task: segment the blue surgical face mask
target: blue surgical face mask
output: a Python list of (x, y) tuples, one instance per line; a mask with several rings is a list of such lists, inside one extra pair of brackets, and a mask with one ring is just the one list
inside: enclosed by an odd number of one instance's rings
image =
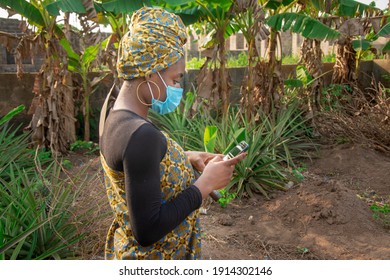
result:
[(168, 86), (162, 78), (160, 74), (157, 72), (160, 78), (163, 82), (166, 88), (166, 100), (164, 101), (157, 100), (152, 97), (152, 107), (150, 108), (156, 112), (163, 115), (174, 111), (180, 103), (182, 96), (183, 92), (183, 88), (179, 88), (170, 86)]

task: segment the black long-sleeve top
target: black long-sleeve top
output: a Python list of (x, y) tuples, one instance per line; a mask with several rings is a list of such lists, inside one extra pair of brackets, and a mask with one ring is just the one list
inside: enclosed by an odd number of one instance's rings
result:
[(148, 246), (158, 241), (178, 225), (192, 212), (201, 206), (202, 197), (198, 188), (192, 185), (185, 190), (175, 198), (163, 204), (160, 183), (160, 163), (166, 153), (167, 145), (165, 136), (149, 121), (128, 110), (112, 110), (107, 117), (103, 134), (100, 140), (100, 148), (107, 164), (110, 168), (116, 171), (124, 172), (126, 199), (131, 227), (135, 238), (141, 246)]

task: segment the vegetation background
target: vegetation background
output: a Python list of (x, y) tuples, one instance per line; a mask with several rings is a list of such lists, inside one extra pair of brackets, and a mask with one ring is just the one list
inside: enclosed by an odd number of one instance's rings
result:
[[(372, 48), (377, 38), (390, 36), (389, 10), (351, 0), (325, 1), (190, 0), (110, 1), (76, 0), (0, 0), (0, 7), (24, 17), (30, 28), (21, 36), (0, 32), (0, 43), (14, 53), (18, 67), (17, 77), (23, 78), (23, 57), (39, 49), (44, 55), (44, 62), (36, 76), (33, 91), (35, 96), (30, 109), (34, 114), (27, 132), (21, 133), (20, 127), (9, 126), (9, 120), (26, 108), (18, 107), (0, 119), (0, 149), (2, 156), (0, 163), (0, 259), (40, 259), (101, 258), (105, 233), (112, 218), (104, 193), (96, 143), (91, 142), (91, 113), (90, 98), (109, 70), (117, 87), (121, 84), (115, 72), (116, 50), (121, 37), (127, 32), (132, 12), (144, 5), (160, 6), (181, 16), (186, 25), (210, 39), (205, 42), (205, 59), (187, 61), (201, 66), (194, 88), (186, 94), (182, 104), (173, 114), (161, 116), (152, 114), (150, 118), (186, 149), (222, 152), (244, 139), (250, 144), (248, 156), (238, 167), (219, 204), (204, 201), (204, 234), (206, 258), (322, 258), (327, 259), (366, 258), (389, 259), (389, 250), (384, 244), (389, 244), (389, 180), (376, 181), (368, 177), (374, 174), (386, 180), (387, 170), (375, 165), (376, 159), (387, 169), (390, 146), (390, 89), (373, 78), (371, 88), (362, 88), (358, 78), (362, 59), (374, 57), (388, 58), (389, 42), (380, 49)], [(294, 75), (286, 79), (281, 76), (280, 33), (287, 29), (305, 37)], [(323, 57), (320, 46), (322, 40), (332, 40), (336, 44), (331, 84), (324, 84)], [(231, 103), (231, 78), (227, 69), (234, 65), (246, 67), (246, 74), (241, 85), (239, 103)], [(230, 60), (225, 45), (227, 38), (237, 32), (243, 33), (249, 50)], [(71, 13), (79, 18), (82, 27), (76, 30), (68, 23)], [(113, 33), (103, 38), (98, 24), (110, 25)], [(260, 41), (266, 41), (267, 53), (265, 57), (260, 56), (258, 45)], [(347, 145), (345, 150), (323, 148), (331, 144)], [(326, 164), (313, 160), (317, 156), (327, 158)], [(97, 77), (91, 81), (88, 75), (92, 71), (98, 71)], [(366, 165), (357, 155), (367, 159), (376, 169)], [(349, 168), (346, 158), (360, 165)], [(72, 34), (76, 34), (80, 41), (72, 41)], [(76, 133), (76, 124), (83, 128)], [(312, 162), (320, 164), (317, 171)], [(368, 171), (366, 178), (358, 176)]]

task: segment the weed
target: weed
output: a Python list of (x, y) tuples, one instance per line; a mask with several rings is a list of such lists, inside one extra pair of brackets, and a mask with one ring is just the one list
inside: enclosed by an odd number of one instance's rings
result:
[(370, 206), (370, 208), (373, 212), (373, 218), (376, 220), (380, 221), (386, 228), (390, 227), (390, 208), (388, 204), (379, 205), (375, 203), (374, 204)]
[(335, 62), (336, 59), (336, 55), (334, 54), (329, 54), (327, 55), (323, 55), (322, 60), (323, 63), (331, 63)]
[(336, 138), (336, 143), (339, 144), (346, 144), (351, 143), (351, 139), (350, 139), (346, 136), (340, 136)]
[(201, 58), (193, 57), (193, 58), (187, 61), (186, 64), (186, 68), (189, 69), (200, 69), (205, 62), (206, 60), (206, 58)]
[(234, 57), (235, 56), (228, 57), (227, 64), (227, 66), (232, 68), (235, 67), (244, 67), (248, 66), (248, 57), (247, 52), (241, 52), (238, 56)]
[(298, 253), (303, 255), (309, 253), (310, 251), (308, 248), (304, 247), (297, 246), (297, 248), (296, 248)]
[(307, 168), (305, 164), (303, 164), (299, 167), (296, 167), (298, 168), (292, 170), (292, 172), (295, 178), (299, 181), (303, 181), (305, 178), (303, 174), (301, 174), (307, 170)]
[(238, 193), (229, 193), (227, 190), (223, 189), (219, 191), (222, 196), (218, 201), (218, 202), (222, 208), (226, 208), (229, 202), (235, 198), (237, 194)]
[(64, 159), (62, 163), (63, 166), (67, 169), (71, 169), (73, 166), (70, 160), (66, 159)]
[(79, 149), (86, 150), (89, 151), (85, 154), (93, 154), (94, 152), (99, 151), (99, 148), (97, 144), (96, 144), (91, 141), (87, 141), (77, 140), (77, 141), (71, 144), (70, 146), (70, 150), (73, 151)]

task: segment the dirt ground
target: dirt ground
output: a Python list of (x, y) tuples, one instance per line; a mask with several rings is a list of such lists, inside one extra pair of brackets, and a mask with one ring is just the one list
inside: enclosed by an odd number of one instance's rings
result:
[[(314, 159), (305, 162), (306, 169), (303, 173), (305, 179), (300, 183), (291, 187), (287, 192), (278, 191), (271, 194), (271, 199), (267, 200), (259, 195), (253, 198), (231, 201), (226, 208), (221, 208), (217, 203), (209, 201), (203, 204), (208, 214), (201, 215), (203, 259), (276, 259), (281, 260), (304, 259), (315, 259), (340, 260), (363, 259), (390, 260), (390, 214), (375, 218), (370, 207), (374, 202), (378, 205), (389, 204), (390, 198), (390, 157), (358, 145), (342, 145), (333, 147), (323, 147)], [(86, 243), (89, 248), (83, 258), (102, 259), (105, 234), (112, 220), (109, 213), (104, 219), (97, 219), (93, 233), (88, 236), (91, 241)], [(103, 187), (93, 183), (88, 191), (90, 198), (100, 201), (99, 216), (109, 211)], [(100, 172), (98, 158), (88, 158), (92, 163), (92, 172)], [(77, 159), (82, 165), (82, 159), (74, 155), (71, 160), (77, 165)]]

